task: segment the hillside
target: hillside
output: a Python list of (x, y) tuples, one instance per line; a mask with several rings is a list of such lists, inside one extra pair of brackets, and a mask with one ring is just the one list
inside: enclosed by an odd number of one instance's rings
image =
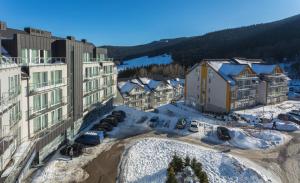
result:
[(125, 46), (121, 47), (115, 46), (103, 46), (108, 48), (109, 56), (113, 57), (118, 60), (124, 60), (144, 56), (155, 56), (165, 54), (170, 54), (175, 62), (189, 66), (204, 58), (224, 58), (237, 57), (258, 58), (262, 58), (270, 62), (279, 62), (286, 58), (296, 60), (300, 60), (300, 15), (295, 16), (278, 21), (269, 23), (253, 25), (244, 27), (229, 29), (213, 32), (200, 36), (184, 38), (170, 39), (157, 41), (147, 44), (135, 46)]

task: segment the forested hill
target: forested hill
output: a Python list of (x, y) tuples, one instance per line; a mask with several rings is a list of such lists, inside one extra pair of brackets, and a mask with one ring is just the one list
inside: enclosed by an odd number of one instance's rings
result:
[(186, 65), (191, 65), (204, 58), (228, 58), (237, 57), (258, 58), (262, 58), (270, 62), (283, 61), (285, 58), (300, 61), (300, 14), (292, 17), (274, 22), (224, 30), (213, 32), (200, 36), (172, 39), (167, 39), (153, 42), (148, 44), (135, 46), (103, 46), (109, 49), (108, 50), (109, 56), (119, 60), (134, 58), (142, 56), (155, 56), (163, 54), (170, 54), (175, 62)]

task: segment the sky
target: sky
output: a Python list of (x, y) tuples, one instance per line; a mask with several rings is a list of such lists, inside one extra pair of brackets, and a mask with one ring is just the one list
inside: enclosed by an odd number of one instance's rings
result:
[(86, 39), (98, 46), (105, 45), (117, 45), (122, 46), (142, 44), (161, 39), (202, 35), (212, 31), (274, 21), (295, 15), (300, 14), (300, 0), (45, 0), (41, 1), (35, 0), (0, 0), (0, 20), (6, 22), (8, 27), (22, 29), (29, 26), (50, 31), (53, 35), (64, 37), (70, 35), (75, 36), (76, 39)]

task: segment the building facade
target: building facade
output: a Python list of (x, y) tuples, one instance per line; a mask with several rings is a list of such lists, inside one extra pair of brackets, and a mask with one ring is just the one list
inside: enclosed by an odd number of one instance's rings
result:
[(1, 77), (0, 82), (1, 106), (1, 142), (5, 148), (1, 149), (1, 170), (4, 169), (14, 152), (18, 144), (30, 141), (34, 142), (32, 147), (35, 153), (35, 162), (39, 163), (67, 139), (72, 139), (85, 124), (85, 116), (95, 110), (100, 110), (104, 108), (107, 110), (112, 109), (112, 101), (116, 94), (116, 69), (112, 59), (107, 58), (107, 50), (102, 48), (98, 48), (84, 39), (80, 41), (71, 36), (64, 38), (54, 37), (51, 32), (30, 28), (19, 30), (8, 28), (5, 23), (1, 22), (0, 37), (1, 46), (0, 59), (1, 57), (0, 70), (0, 74), (6, 77)]
[(117, 99), (118, 103), (124, 104), (131, 107), (141, 110), (152, 110), (162, 105), (167, 104), (174, 100), (180, 99), (183, 94), (184, 81), (178, 79), (162, 81), (155, 80), (147, 78), (138, 78), (130, 80), (121, 82), (118, 83), (118, 95)]
[[(214, 59), (210, 60), (205, 60), (193, 66), (190, 71), (186, 74), (185, 87), (185, 104), (192, 106), (201, 111), (221, 113), (227, 113), (233, 110), (248, 108), (260, 104), (269, 104), (266, 102), (270, 96), (270, 85), (267, 85), (268, 81), (262, 78), (261, 73), (256, 73), (257, 69), (254, 67), (263, 66), (255, 60), (255, 63), (248, 60), (238, 59)], [(272, 101), (280, 102), (287, 99), (287, 82), (280, 80), (280, 84), (275, 85), (281, 88), (275, 91), (277, 100), (272, 97)], [(282, 78), (286, 78), (286, 75), (282, 72), (279, 73)], [(279, 66), (276, 66), (277, 71), (282, 71)], [(266, 68), (272, 68), (272, 65), (265, 65)], [(275, 96), (273, 91), (271, 96)]]

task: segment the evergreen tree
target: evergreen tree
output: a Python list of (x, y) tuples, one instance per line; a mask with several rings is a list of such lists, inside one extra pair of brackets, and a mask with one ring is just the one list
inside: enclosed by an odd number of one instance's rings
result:
[(166, 183), (177, 183), (177, 182), (174, 169), (171, 165), (168, 170), (168, 177)]
[(186, 156), (185, 161), (185, 166), (190, 166), (190, 160), (189, 156)]

